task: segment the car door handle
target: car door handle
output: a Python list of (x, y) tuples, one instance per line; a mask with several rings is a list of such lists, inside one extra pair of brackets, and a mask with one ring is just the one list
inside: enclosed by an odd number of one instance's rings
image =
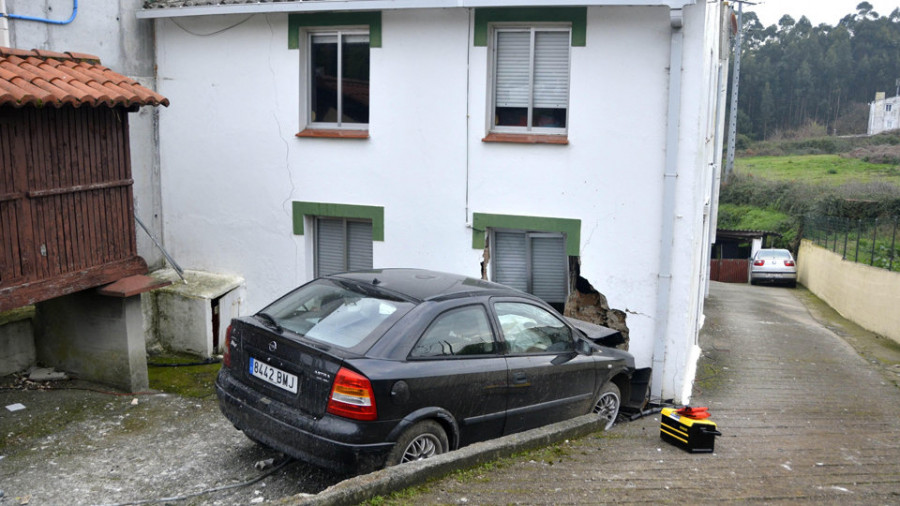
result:
[(527, 387), (531, 386), (530, 382), (529, 382), (527, 374), (523, 372), (514, 372), (512, 378), (512, 387)]

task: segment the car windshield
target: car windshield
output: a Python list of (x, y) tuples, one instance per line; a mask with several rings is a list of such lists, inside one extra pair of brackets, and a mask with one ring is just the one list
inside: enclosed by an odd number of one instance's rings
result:
[(304, 286), (280, 299), (259, 313), (269, 315), (281, 327), (317, 341), (346, 348), (353, 348), (371, 335), (379, 335), (410, 309), (413, 304), (366, 287), (360, 287), (350, 283), (340, 283), (330, 280), (318, 280)]
[(760, 250), (759, 255), (760, 258), (781, 259), (787, 259), (791, 258), (790, 253), (786, 250)]

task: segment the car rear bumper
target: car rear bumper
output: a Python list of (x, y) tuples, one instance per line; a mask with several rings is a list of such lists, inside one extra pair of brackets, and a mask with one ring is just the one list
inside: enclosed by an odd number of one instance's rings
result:
[(286, 454), (321, 467), (349, 473), (366, 472), (383, 467), (388, 454), (394, 446), (394, 442), (370, 443), (349, 443), (344, 441), (359, 440), (362, 432), (386, 436), (388, 428), (377, 422), (356, 422), (327, 414), (318, 419), (314, 419), (278, 401), (266, 398), (260, 393), (247, 387), (235, 379), (228, 369), (223, 368), (218, 375), (215, 387), (221, 411), (232, 424), (251, 438)]
[(751, 280), (758, 282), (795, 282), (797, 278), (797, 272), (751, 272)]

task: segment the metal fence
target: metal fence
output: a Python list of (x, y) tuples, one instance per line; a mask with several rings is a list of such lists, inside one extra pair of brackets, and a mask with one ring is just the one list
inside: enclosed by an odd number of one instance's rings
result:
[(853, 219), (825, 216), (815, 216), (809, 215), (804, 218), (803, 237), (814, 242), (818, 245), (842, 255), (843, 259), (895, 271), (900, 271), (900, 243), (898, 243), (898, 228), (900, 228), (900, 217), (873, 219)]

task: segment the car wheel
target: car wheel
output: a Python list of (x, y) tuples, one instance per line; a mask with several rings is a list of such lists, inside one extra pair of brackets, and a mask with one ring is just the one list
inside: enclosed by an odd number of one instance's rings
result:
[(446, 433), (437, 422), (427, 420), (416, 424), (406, 431), (399, 439), (396, 445), (389, 455), (386, 466), (391, 466), (399, 464), (421, 460), (445, 453), (450, 449)]
[(613, 382), (608, 382), (602, 388), (592, 411), (604, 424), (603, 431), (608, 430), (615, 424), (621, 404), (619, 388)]

